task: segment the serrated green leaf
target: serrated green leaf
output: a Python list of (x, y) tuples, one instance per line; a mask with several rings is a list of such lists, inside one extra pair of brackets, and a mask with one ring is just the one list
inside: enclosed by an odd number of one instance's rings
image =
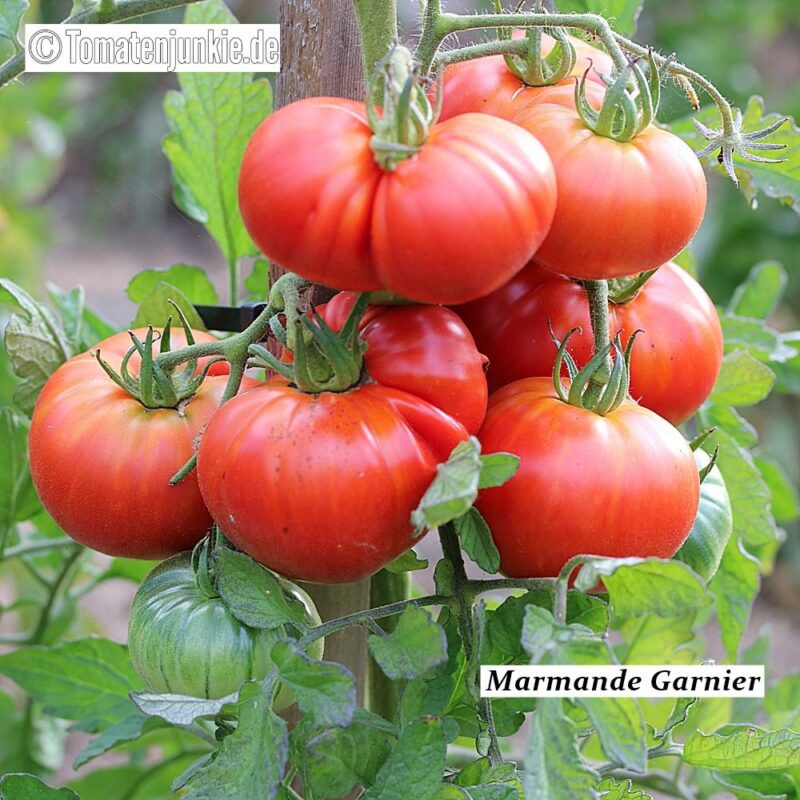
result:
[(73, 763), (73, 769), (78, 769), (95, 758), (113, 749), (118, 746), (138, 739), (146, 733), (166, 725), (159, 719), (148, 718), (145, 714), (132, 713), (129, 717), (107, 728), (96, 737), (78, 754)]
[(598, 14), (606, 17), (616, 31), (628, 36), (632, 35), (636, 30), (638, 18), (641, 12), (644, 0), (560, 0), (557, 5), (558, 13), (569, 13), (569, 12)]
[(399, 617), (397, 625), (391, 633), (384, 636), (370, 635), (368, 641), (369, 651), (384, 673), (392, 680), (411, 679), (423, 674), (447, 660), (447, 643), (444, 630), (434, 620), (427, 610), (413, 606), (408, 606)]
[(732, 407), (707, 404), (700, 409), (700, 419), (702, 428), (706, 429), (711, 428), (720, 429), (728, 434), (740, 445), (746, 449), (755, 446), (758, 441), (758, 434), (754, 426)]
[(652, 800), (652, 796), (641, 790), (633, 787), (630, 780), (617, 781), (611, 778), (606, 778), (598, 784), (597, 788), (601, 793), (600, 797), (604, 800)]
[(119, 330), (86, 305), (83, 286), (78, 286), (66, 293), (53, 284), (48, 284), (46, 288), (49, 297), (60, 318), (62, 328), (69, 343), (72, 352), (84, 352), (102, 340), (108, 338)]
[(150, 292), (160, 283), (165, 283), (180, 290), (191, 303), (198, 304), (212, 305), (218, 302), (217, 292), (204, 270), (199, 267), (180, 263), (165, 269), (150, 269), (140, 272), (131, 279), (126, 289), (129, 299), (135, 303), (142, 303)]
[(692, 664), (698, 662), (699, 655), (694, 626), (697, 612), (690, 612), (674, 617), (665, 617), (651, 616), (624, 620), (619, 627), (625, 643), (616, 648), (620, 663), (631, 664)]
[(730, 353), (739, 350), (745, 351), (759, 361), (767, 363), (782, 363), (792, 360), (798, 353), (797, 348), (788, 344), (785, 336), (767, 325), (763, 320), (736, 316), (732, 314), (726, 314), (721, 317), (721, 325), (723, 333), (726, 353)]
[(531, 731), (525, 763), (527, 772), (524, 779), (526, 800), (592, 800), (598, 796), (594, 788), (598, 776), (583, 759), (578, 748), (576, 727), (563, 712), (563, 700), (555, 698), (539, 698), (531, 722)]
[(352, 723), (348, 727), (329, 729), (311, 739), (306, 746), (303, 770), (304, 780), (316, 798), (339, 798), (348, 795), (355, 786), (370, 786), (375, 782), (378, 772), (392, 750), (395, 739), (385, 730), (370, 723), (372, 715), (364, 711), (358, 711)]
[(204, 718), (212, 718), (219, 714), (226, 705), (235, 704), (239, 696), (239, 692), (217, 699), (209, 699), (173, 694), (162, 694), (150, 692), (135, 692), (131, 694), (131, 699), (138, 709), (145, 715), (159, 718), (174, 725), (183, 726), (188, 726), (197, 719)]
[(787, 281), (787, 275), (782, 263), (775, 261), (763, 261), (752, 267), (745, 281), (736, 288), (728, 307), (730, 313), (743, 317), (752, 317), (762, 319), (766, 319), (778, 305), (784, 293)]
[[(253, 73), (184, 73), (177, 75), (181, 91), (167, 93), (164, 105), (170, 131), (162, 145), (172, 167), (176, 203), (189, 216), (204, 224), (220, 248), (228, 264), (235, 264), (241, 257), (255, 254), (255, 248), (245, 228), (238, 208), (237, 191), (238, 177), (245, 148), (254, 130), (271, 110), (272, 94), (268, 81), (253, 81)], [(222, 2), (206, 2), (189, 7), (185, 15), (185, 23), (234, 25), (237, 21)]]
[(710, 402), (721, 405), (738, 407), (756, 405), (768, 396), (775, 382), (775, 372), (744, 350), (737, 350), (724, 356), (720, 372), (710, 398)]
[(27, 441), (29, 422), (26, 417), (9, 407), (0, 407), (0, 485), (0, 559), (4, 548), (7, 532), (13, 523), (28, 519), (40, 511), (41, 506), (34, 488), (29, 470)]
[(0, 778), (0, 800), (81, 800), (71, 789), (65, 787), (60, 789), (51, 788), (37, 777), (29, 774), (11, 773)]
[(86, 638), (51, 648), (39, 647), (25, 647), (0, 657), (0, 673), (10, 678), (41, 704), (47, 713), (70, 720), (78, 720), (83, 731), (96, 732), (126, 719), (136, 711), (128, 696), (128, 692), (141, 687), (141, 681), (133, 669), (126, 647), (106, 639)]
[[(730, 498), (720, 469), (715, 466), (707, 475), (700, 488), (700, 499), (697, 515), (689, 535), (674, 558), (685, 563), (706, 581), (710, 580), (717, 570), (733, 530), (733, 517)], [(699, 469), (705, 468), (711, 459), (703, 450), (697, 450), (694, 455)]]
[(728, 543), (717, 573), (709, 586), (716, 599), (716, 609), (720, 627), (721, 637), (729, 658), (735, 663), (739, 644), (748, 622), (753, 602), (758, 592), (760, 583), (758, 562), (741, 547), (736, 536)]
[(501, 486), (515, 475), (520, 465), (520, 457), (509, 453), (494, 453), (481, 456), (482, 465), (479, 480), (479, 489), (491, 488)]
[(452, 451), (446, 462), (437, 466), (437, 475), (422, 497), (418, 506), (411, 514), (411, 523), (415, 529), (416, 535), (420, 535), (424, 530), (436, 528), (460, 517), (469, 510), (477, 496), (480, 474), (482, 467), (479, 442), (474, 436), (467, 441), (459, 443)]
[(780, 770), (800, 767), (800, 733), (785, 729), (773, 731), (766, 731), (755, 726), (727, 726), (733, 732), (722, 734), (718, 733), (707, 735), (699, 731), (692, 734), (684, 744), (684, 760), (690, 765), (714, 769), (749, 771)]
[(419, 559), (417, 555), (413, 549), (409, 549), (404, 553), (389, 564), (384, 567), (387, 571), (397, 574), (424, 569), (428, 568), (428, 560)]
[(791, 800), (796, 797), (796, 786), (787, 774), (771, 773), (760, 771), (754, 774), (745, 772), (714, 772), (713, 776), (716, 782), (733, 793), (737, 800)]
[(191, 328), (199, 330), (206, 330), (206, 326), (196, 310), (193, 303), (178, 289), (165, 282), (160, 282), (143, 298), (131, 327), (146, 327), (151, 325), (155, 328), (163, 328), (169, 319), (176, 320), (176, 311), (169, 301), (171, 301), (179, 306)]
[(10, 41), (14, 44), (16, 50), (22, 50), (22, 45), (19, 36), (19, 30), (22, 19), (29, 6), (28, 0), (4, 0), (0, 5), (0, 38), (6, 39)]
[(277, 642), (271, 650), (272, 660), (276, 667), (280, 681), (290, 687), (303, 714), (311, 719), (318, 727), (347, 726), (352, 721), (355, 708), (356, 689), (352, 674), (342, 665), (331, 662), (313, 660), (290, 642)]
[(6, 325), (4, 343), (12, 370), (19, 380), (14, 396), (14, 403), (26, 414), (32, 413), (37, 395), (47, 379), (60, 365), (74, 354), (60, 323), (50, 309), (36, 301), (22, 289), (9, 280), (0, 279), (0, 302), (11, 302), (21, 309), (22, 314), (13, 314)]
[(500, 555), (492, 538), (490, 530), (485, 520), (478, 510), (473, 507), (468, 510), (466, 514), (456, 520), (454, 524), (456, 532), (459, 536), (461, 547), (466, 554), (484, 571), (491, 574), (497, 573), (500, 565)]
[(380, 769), (373, 784), (363, 796), (363, 800), (432, 800), (441, 784), (445, 761), (446, 746), (441, 721), (433, 717), (412, 722), (402, 730), (396, 747)]
[(245, 554), (226, 548), (221, 548), (215, 558), (215, 576), (219, 592), (233, 615), (239, 620), (250, 627), (271, 630), (290, 623), (301, 630), (307, 628), (308, 622), (304, 606), (286, 593), (274, 573), (263, 567)]
[(778, 462), (767, 456), (755, 456), (754, 462), (766, 484), (770, 492), (771, 504), (771, 511), (778, 523), (785, 524), (793, 521), (800, 516), (800, 496), (781, 466)]
[(648, 615), (667, 617), (673, 616), (709, 605), (712, 601), (703, 584), (693, 572), (683, 563), (653, 558), (649, 559), (591, 559), (582, 566), (575, 581), (576, 588), (586, 591), (591, 590), (601, 579), (608, 590), (614, 616), (619, 618), (638, 617)]
[(241, 693), (239, 701), (239, 722), (235, 731), (222, 740), (217, 751), (191, 778), (185, 800), (219, 800), (224, 797), (274, 799), (283, 778), (288, 751), (288, 732), (286, 722), (275, 714), (271, 707), (272, 680), (268, 680), (265, 684), (246, 684)]

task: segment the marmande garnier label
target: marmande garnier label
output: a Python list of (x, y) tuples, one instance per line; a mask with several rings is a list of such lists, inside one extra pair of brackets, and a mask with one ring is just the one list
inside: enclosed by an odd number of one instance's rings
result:
[(765, 697), (765, 666), (734, 666), (703, 664), (699, 665), (617, 666), (569, 666), (547, 665), (525, 666), (499, 666), (485, 665), (481, 667), (481, 697), (628, 697), (651, 698), (700, 697)]

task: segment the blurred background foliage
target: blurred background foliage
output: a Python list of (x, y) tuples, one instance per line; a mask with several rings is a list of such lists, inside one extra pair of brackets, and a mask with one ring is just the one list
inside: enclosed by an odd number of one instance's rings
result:
[[(176, 261), (201, 264), (220, 287), (224, 282), (224, 265), (200, 226), (181, 215), (172, 202), (169, 169), (159, 144), (167, 129), (162, 107), (164, 93), (176, 84), (172, 75), (40, 75), (0, 91), (0, 272), (41, 297), (48, 281), (67, 289), (79, 282), (87, 285), (87, 301), (117, 323), (127, 324), (133, 307), (123, 298), (125, 284), (134, 272), (147, 267), (164, 267)], [(764, 96), (767, 111), (779, 110), (800, 119), (800, 4), (795, 0), (647, 0), (637, 38), (668, 54), (672, 52), (710, 78), (738, 106), (754, 93)], [(753, 210), (730, 182), (716, 175), (710, 177), (710, 203), (706, 220), (694, 244), (699, 274), (715, 301), (723, 305), (754, 263), (772, 258), (785, 264), (791, 280), (783, 304), (774, 314), (773, 324), (783, 330), (800, 326), (800, 215), (779, 203), (762, 199)], [(778, 394), (755, 412), (765, 448), (781, 461), (796, 484), (800, 482), (799, 409), (797, 397)], [(244, 23), (277, 21), (277, 1), (231, 0), (230, 7)], [(67, 16), (72, 0), (34, 0), (26, 21), (56, 22)], [(670, 86), (664, 98), (661, 117), (665, 121), (688, 114), (690, 108), (678, 87)], [(792, 586), (800, 585), (800, 547), (794, 534), (784, 552), (783, 565), (792, 564)], [(400, 0), (406, 36), (413, 36), (417, 7), (413, 0)], [(2, 379), (8, 366), (0, 361), (0, 401), (7, 402), (10, 382)], [(151, 22), (179, 21), (181, 9), (149, 17)], [(452, 10), (482, 7), (482, 0), (450, 1)]]

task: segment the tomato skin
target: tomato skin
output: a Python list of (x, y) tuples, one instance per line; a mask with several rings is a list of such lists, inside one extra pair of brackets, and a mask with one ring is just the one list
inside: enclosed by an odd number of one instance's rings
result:
[(467, 434), (463, 426), (437, 408), (409, 393), (369, 383), (342, 393), (305, 394), (277, 379), (226, 404), (209, 424), (200, 442), (198, 474), (202, 495), (213, 516), (230, 540), (254, 559), (288, 577), (312, 582), (343, 583), (365, 578), (413, 545), (409, 516), (436, 473), (436, 467)]
[(555, 577), (567, 561), (577, 554), (593, 554), (611, 557), (672, 557), (687, 537), (698, 510), (699, 482), (693, 454), (680, 433), (659, 416), (627, 400), (615, 411), (603, 417), (558, 400), (549, 377), (519, 380), (491, 396), (488, 415), (479, 435), (484, 453), (513, 452), (522, 458), (518, 473), (503, 486), (481, 491), (477, 506), (489, 525), (501, 557), (501, 572), (512, 577)]
[[(653, 275), (634, 299), (624, 304), (609, 304), (609, 325), (612, 332), (620, 331), (623, 347), (633, 331), (641, 330), (631, 353), (631, 397), (677, 426), (691, 417), (710, 394), (720, 369), (723, 352), (723, 338), (718, 316), (712, 301), (697, 281), (675, 264), (667, 263)], [(565, 277), (550, 272), (533, 262), (494, 294), (473, 303), (459, 306), (457, 311), (472, 332), (478, 346), (489, 359), (487, 378), (492, 392), (519, 378), (551, 375), (556, 351), (548, 329), (548, 319), (559, 341), (574, 327), (580, 326), (582, 333), (571, 336), (567, 349), (580, 367), (591, 359), (593, 343), (586, 292), (581, 285)]]
[[(364, 358), (365, 368), (372, 379), (381, 385), (406, 391), (429, 402), (454, 418), (471, 434), (476, 434), (485, 416), (488, 397), (485, 372), (486, 358), (477, 349), (472, 335), (457, 314), (440, 306), (408, 305), (404, 306), (371, 306), (361, 322), (361, 335), (367, 346)], [(340, 330), (356, 300), (355, 293), (341, 292), (317, 310), (334, 331)]]
[(690, 148), (674, 134), (651, 125), (631, 141), (624, 143), (596, 135), (584, 125), (573, 108), (564, 103), (544, 102), (521, 111), (513, 120), (540, 139), (551, 158), (557, 175), (558, 199), (556, 212), (549, 234), (536, 254), (536, 260), (553, 271), (581, 279), (605, 279), (626, 276), (655, 268), (667, 262), (685, 247), (700, 226), (706, 207), (706, 182), (700, 163)]
[(384, 172), (375, 161), (370, 147), (371, 134), (362, 103), (334, 98), (309, 98), (284, 107), (266, 119), (252, 137), (244, 156), (239, 183), (239, 202), (245, 224), (257, 245), (266, 255), (309, 280), (339, 288), (360, 291), (386, 289), (419, 302), (465, 302), (491, 292), (521, 269), (546, 236), (555, 206), (555, 180), (548, 157), (535, 138), (510, 123), (483, 115), (465, 115), (434, 126), (428, 140), (416, 155), (399, 163), (393, 172)]
[[(108, 555), (146, 559), (161, 559), (194, 545), (210, 527), (211, 518), (203, 503), (193, 474), (174, 487), (168, 481), (194, 453), (194, 438), (215, 413), (226, 384), (225, 377), (209, 377), (181, 411), (174, 409), (148, 409), (116, 385), (103, 371), (90, 352), (70, 358), (49, 378), (38, 397), (31, 423), (29, 445), (31, 473), (42, 503), (61, 528), (76, 541)], [(252, 379), (244, 379), (243, 388), (257, 384)]]
[[(149, 690), (161, 693), (172, 693), (212, 699), (224, 697), (236, 691), (248, 680), (262, 680), (271, 670), (270, 649), (285, 633), (281, 628), (268, 631), (249, 627), (235, 618), (220, 597), (210, 597), (201, 590), (196, 581), (190, 553), (186, 552), (174, 556), (156, 566), (145, 578), (138, 588), (131, 607), (128, 636), (129, 650), (134, 667)], [(315, 625), (320, 623), (319, 615), (307, 595), (296, 586), (290, 590), (304, 603)], [(318, 640), (309, 647), (309, 656), (322, 658), (323, 640)], [(292, 700), (281, 690), (275, 706), (287, 707)]]
[[(554, 91), (564, 94), (570, 103), (574, 103), (574, 77), (581, 77), (591, 62), (592, 68), (587, 77), (588, 85), (604, 86), (597, 72), (609, 75), (613, 72), (613, 61), (608, 54), (575, 37), (569, 37), (576, 49), (578, 58), (570, 77), (555, 85), (538, 87), (528, 86), (510, 71), (501, 55), (489, 56), (449, 65), (443, 74), (441, 121), (457, 115), (472, 112), (484, 113), (511, 120), (531, 103), (546, 102)], [(546, 55), (553, 48), (554, 40), (545, 34), (542, 38)]]

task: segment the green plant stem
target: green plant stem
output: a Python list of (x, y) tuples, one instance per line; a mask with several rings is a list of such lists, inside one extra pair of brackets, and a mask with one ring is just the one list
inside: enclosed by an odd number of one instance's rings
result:
[(70, 584), (70, 577), (74, 566), (85, 552), (85, 548), (76, 544), (73, 552), (67, 555), (50, 587), (50, 590), (41, 611), (36, 625), (25, 643), (31, 645), (40, 644), (49, 624), (52, 613), (59, 595)]
[[(365, 81), (368, 87), (370, 77), (376, 65), (386, 54), (393, 42), (397, 41), (398, 37), (397, 18), (397, 0), (353, 0), (360, 36)], [(378, 101), (373, 97), (366, 100)]]
[(6, 550), (3, 559), (5, 560), (40, 552), (68, 547), (75, 544), (74, 540), (68, 537), (60, 537), (60, 538), (41, 540), (32, 542), (22, 543)]
[[(609, 289), (607, 280), (588, 280), (583, 282), (587, 295), (589, 305), (590, 319), (594, 341), (593, 351), (595, 355), (604, 349), (610, 341), (609, 318), (608, 304), (609, 300)], [(610, 356), (606, 359), (604, 367), (595, 371), (589, 381), (584, 397), (588, 404), (595, 403), (607, 383), (611, 372), (612, 362)]]
[[(124, 0), (114, 4), (102, 3), (97, 6), (70, 16), (63, 20), (63, 24), (114, 23), (151, 14), (157, 12), (198, 2), (198, 0)], [(0, 66), (0, 88), (24, 72), (25, 55), (22, 51)]]
[(447, 605), (451, 598), (446, 595), (435, 594), (401, 601), (382, 606), (361, 611), (334, 619), (312, 628), (299, 640), (298, 645), (304, 648), (320, 638), (328, 636), (344, 628), (357, 625), (368, 626), (371, 620), (375, 620), (401, 613), (409, 606)]
[(539, 579), (535, 578), (528, 579), (522, 578), (502, 578), (498, 579), (468, 579), (466, 585), (473, 596), (490, 591), (503, 590), (523, 589), (527, 591), (534, 591), (549, 590), (554, 586), (556, 579), (552, 578), (543, 578)]
[(449, 560), (453, 568), (453, 591), (451, 607), (456, 615), (459, 631), (467, 663), (467, 675), (474, 675), (477, 685), (467, 688), (476, 700), (476, 711), (483, 730), (489, 735), (488, 756), (492, 765), (503, 763), (503, 759), (494, 725), (491, 699), (481, 698), (478, 683), (480, 653), (475, 634), (474, 596), (470, 588), (458, 537), (452, 523), (448, 523), (439, 529), (439, 533), (444, 557)]
[[(647, 756), (648, 761), (660, 757), (681, 757), (683, 754), (683, 745), (677, 743), (671, 742), (665, 742), (648, 749)], [(606, 762), (594, 768), (603, 776), (611, 774), (618, 770), (618, 765), (611, 762)]]

